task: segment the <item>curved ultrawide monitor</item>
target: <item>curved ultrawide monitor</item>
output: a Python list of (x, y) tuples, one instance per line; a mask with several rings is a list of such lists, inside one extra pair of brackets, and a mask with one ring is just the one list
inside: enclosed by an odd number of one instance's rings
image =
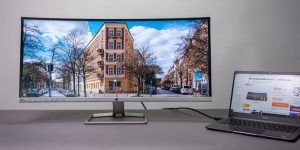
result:
[(69, 101), (113, 101), (117, 96), (120, 100), (135, 101), (210, 101), (211, 93), (211, 67), (210, 63), (211, 59), (210, 52), (210, 21), (209, 17), (201, 18), (151, 19), (72, 19), (34, 18), (22, 17), (21, 22), (21, 48), (19, 97), (21, 102), (46, 102)]

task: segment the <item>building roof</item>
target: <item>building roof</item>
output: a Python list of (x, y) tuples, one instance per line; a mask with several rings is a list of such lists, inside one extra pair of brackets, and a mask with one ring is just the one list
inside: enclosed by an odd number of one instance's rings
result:
[(133, 41), (135, 40), (133, 38), (126, 22), (122, 22), (110, 21), (106, 21), (108, 22), (104, 22), (97, 32), (96, 34), (85, 47), (84, 49), (86, 49), (89, 45), (90, 47), (90, 45), (98, 35), (103, 27), (104, 27), (105, 24), (124, 24), (129, 32), (129, 34)]

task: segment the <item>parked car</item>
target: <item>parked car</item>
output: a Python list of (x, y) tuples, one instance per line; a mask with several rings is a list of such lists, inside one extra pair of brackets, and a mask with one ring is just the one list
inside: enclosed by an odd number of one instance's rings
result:
[(42, 93), (44, 94), (48, 93), (48, 89), (44, 88), (45, 89), (41, 89)]
[(181, 95), (182, 94), (186, 94), (186, 95), (194, 93), (192, 91), (192, 90), (191, 86), (183, 86), (180, 90)]
[(31, 90), (30, 88), (26, 94), (27, 97), (37, 97), (41, 96), (39, 89), (35, 88), (31, 88)]
[(64, 95), (67, 97), (76, 97), (76, 95), (74, 91), (66, 91)]
[(64, 94), (68, 91), (64, 89), (59, 89), (58, 92), (64, 95), (66, 95)]
[(147, 89), (147, 93), (150, 94), (155, 94), (153, 95), (157, 94), (157, 90), (156, 87), (151, 87)]
[(172, 87), (166, 86), (162, 87), (162, 90), (165, 90), (170, 91), (170, 88)]
[(180, 93), (180, 87), (172, 87), (171, 86), (170, 91), (176, 93)]

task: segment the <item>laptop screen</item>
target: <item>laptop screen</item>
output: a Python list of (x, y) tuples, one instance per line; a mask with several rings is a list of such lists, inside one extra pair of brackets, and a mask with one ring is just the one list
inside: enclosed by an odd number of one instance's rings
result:
[(300, 75), (275, 74), (247, 73), (236, 73), (235, 75), (232, 95), (231, 108), (232, 112), (248, 113), (253, 114), (283, 115), (289, 117), (300, 117)]

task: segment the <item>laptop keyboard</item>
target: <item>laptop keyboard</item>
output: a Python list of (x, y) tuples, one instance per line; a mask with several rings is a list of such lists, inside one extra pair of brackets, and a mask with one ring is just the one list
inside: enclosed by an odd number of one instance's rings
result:
[(298, 128), (297, 126), (288, 125), (278, 124), (262, 122), (250, 120), (239, 119), (229, 118), (230, 119), (222, 120), (218, 123), (225, 124), (226, 124), (234, 126), (238, 126), (249, 127), (258, 129), (269, 130), (282, 132), (286, 132), (291, 133), (295, 132)]

